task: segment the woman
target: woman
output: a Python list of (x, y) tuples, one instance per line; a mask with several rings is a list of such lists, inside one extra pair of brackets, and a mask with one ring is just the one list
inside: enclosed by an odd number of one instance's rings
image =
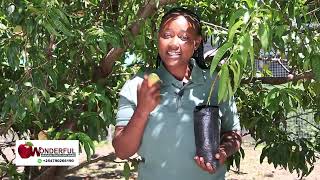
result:
[[(203, 57), (203, 50), (200, 21), (198, 17), (190, 11), (182, 8), (175, 8), (163, 16), (158, 35), (159, 67), (154, 72), (160, 76), (162, 83), (157, 83), (148, 88), (147, 75), (139, 74), (127, 82), (122, 89), (120, 93), (119, 107), (117, 115), (117, 122), (113, 144), (117, 156), (122, 159), (127, 159), (138, 151), (138, 154), (144, 158), (144, 162), (139, 164), (138, 179), (149, 180), (165, 179), (184, 180), (189, 180), (202, 179), (200, 180), (224, 179), (226, 169), (223, 164), (227, 157), (233, 154), (240, 148), (241, 138), (239, 134), (240, 128), (237, 112), (234, 101), (231, 99), (219, 105), (221, 122), (221, 144), (218, 153), (214, 155), (219, 161), (222, 166), (215, 169), (201, 157), (195, 156), (194, 128), (193, 127), (193, 111), (195, 106), (206, 103), (211, 86), (216, 74), (211, 77), (209, 72), (205, 68)], [(211, 105), (218, 105), (217, 100), (217, 81), (211, 101)]]

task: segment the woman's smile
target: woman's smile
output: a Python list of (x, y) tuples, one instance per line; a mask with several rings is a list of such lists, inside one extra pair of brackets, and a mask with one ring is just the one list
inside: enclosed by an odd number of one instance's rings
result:
[(170, 58), (179, 58), (181, 56), (181, 52), (173, 51), (168, 51), (168, 54)]
[(190, 20), (183, 16), (177, 15), (178, 16), (173, 16), (167, 20), (162, 24), (161, 29), (159, 33), (158, 43), (159, 53), (162, 61), (167, 69), (176, 77), (183, 76), (185, 71), (194, 52), (198, 45), (201, 41), (201, 36), (198, 35), (194, 26), (190, 21)]

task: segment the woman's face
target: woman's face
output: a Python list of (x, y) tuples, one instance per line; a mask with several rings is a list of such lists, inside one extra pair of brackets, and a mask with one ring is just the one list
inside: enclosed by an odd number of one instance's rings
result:
[(193, 24), (190, 19), (186, 19), (186, 17), (180, 15), (176, 15), (171, 17), (162, 24), (158, 37), (158, 42), (159, 54), (163, 62), (167, 68), (184, 68), (188, 65), (191, 58), (195, 50), (199, 45), (201, 41), (201, 37), (197, 33), (196, 27)]

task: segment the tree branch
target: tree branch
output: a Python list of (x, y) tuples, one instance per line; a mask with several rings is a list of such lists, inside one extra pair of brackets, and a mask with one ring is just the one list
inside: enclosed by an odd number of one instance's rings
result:
[(315, 9), (305, 14), (308, 15), (317, 11), (320, 10), (320, 8), (315, 8)]
[(53, 48), (55, 40), (55, 36), (51, 35), (50, 37), (49, 44), (47, 50), (47, 56), (48, 60), (51, 60), (53, 53)]
[(301, 117), (296, 117), (299, 119), (304, 121), (319, 131), (320, 131), (320, 128), (314, 124), (313, 124), (306, 119), (305, 119)]
[(49, 177), (55, 178), (54, 177), (55, 172), (58, 167), (59, 166), (51, 166), (42, 173), (35, 178), (33, 179), (36, 180), (43, 180), (48, 178)]
[[(125, 38), (124, 37), (124, 42), (126, 42), (124, 47), (116, 48), (112, 48), (103, 59), (100, 63), (99, 67), (96, 68), (94, 74), (94, 81), (96, 81), (99, 79), (106, 77), (111, 73), (114, 62), (125, 52), (126, 48), (130, 47), (130, 42)], [(149, 0), (145, 5), (140, 8), (136, 16), (136, 21), (129, 28), (129, 30), (133, 37), (134, 37), (138, 34), (142, 24), (142, 22), (144, 22), (146, 18), (151, 16), (156, 12), (157, 8), (156, 4), (156, 0)], [(159, 6), (163, 6), (167, 4), (171, 4), (172, 3), (177, 2), (177, 0), (160, 0), (159, 5)]]
[(106, 0), (102, 0), (99, 5), (99, 7), (97, 11), (96, 10), (95, 20), (96, 22), (99, 18), (100, 14), (102, 11), (102, 10), (106, 9), (107, 3), (106, 5)]
[(244, 79), (241, 82), (241, 84), (246, 84), (253, 83), (257, 81), (260, 81), (265, 84), (278, 85), (286, 83), (303, 79), (314, 79), (315, 77), (313, 73), (311, 72), (304, 72), (306, 73), (299, 74), (292, 77), (256, 77)]
[(4, 160), (5, 160), (8, 165), (9, 161), (6, 156), (3, 152), (1, 148), (0, 149), (0, 154)]
[(116, 23), (117, 20), (119, 15), (119, 0), (112, 0), (111, 6), (111, 10), (112, 14), (111, 13), (111, 18), (114, 23)]
[(9, 113), (8, 117), (9, 115), (9, 120), (5, 123), (4, 127), (0, 127), (0, 136), (6, 134), (9, 129), (10, 129), (14, 122), (14, 120), (12, 116), (13, 116), (12, 113)]
[(77, 166), (72, 168), (65, 171), (65, 175), (72, 173), (84, 167), (97, 162), (101, 160), (102, 161), (113, 161), (116, 157), (114, 152), (111, 153), (105, 156), (100, 156), (92, 160), (88, 161), (86, 161)]
[(6, 142), (0, 143), (0, 149), (3, 148), (5, 148), (15, 146), (15, 144), (17, 143), (13, 142), (15, 140), (12, 140), (12, 142)]
[(210, 26), (221, 29), (225, 31), (228, 31), (228, 29), (224, 27), (217, 25), (215, 25), (215, 24), (203, 21), (200, 22), (202, 23)]
[(288, 117), (284, 120), (289, 120), (290, 119), (299, 117), (304, 115), (308, 115), (312, 113), (316, 113), (318, 111), (309, 111), (302, 113)]

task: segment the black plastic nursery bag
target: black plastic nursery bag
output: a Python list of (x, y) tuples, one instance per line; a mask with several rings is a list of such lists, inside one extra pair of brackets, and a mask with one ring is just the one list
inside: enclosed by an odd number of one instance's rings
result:
[(204, 157), (205, 163), (209, 162), (215, 168), (217, 168), (219, 164), (218, 160), (213, 156), (218, 152), (218, 150), (220, 142), (220, 137), (221, 121), (219, 117), (219, 107), (217, 106), (203, 105), (199, 106), (196, 106), (194, 110), (194, 129), (196, 149), (196, 155), (200, 157)]

